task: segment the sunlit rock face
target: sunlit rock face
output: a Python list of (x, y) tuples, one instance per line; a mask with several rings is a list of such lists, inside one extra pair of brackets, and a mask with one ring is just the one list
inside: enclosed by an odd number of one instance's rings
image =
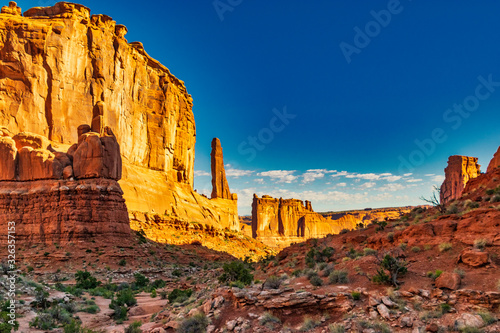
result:
[(461, 197), (468, 181), (477, 177), (480, 175), (480, 165), (477, 163), (479, 158), (455, 155), (450, 157), (449, 156), (448, 165), (445, 169), (445, 179), (440, 190), (440, 200), (442, 204), (445, 204)]
[(500, 146), (499, 148), (495, 154), (494, 155), (488, 166), (487, 171), (488, 173), (492, 172), (499, 167), (500, 167)]
[[(119, 145), (112, 131), (107, 127), (103, 127), (103, 135), (90, 131), (90, 125), (79, 126), (79, 143), (74, 145), (66, 152), (43, 136), (26, 132), (20, 133), (11, 137), (5, 128), (1, 129), (0, 150), (0, 227), (7, 231), (8, 226), (15, 225), (16, 239), (21, 243), (55, 243), (64, 244), (69, 242), (100, 241), (114, 242), (131, 240), (129, 218), (122, 191), (118, 183), (121, 173), (121, 158)], [(89, 132), (81, 133), (80, 128), (88, 128)], [(5, 241), (5, 232), (0, 240)]]
[[(105, 15), (91, 15), (89, 8), (78, 4), (62, 2), (50, 7), (37, 7), (27, 10), (23, 16), (15, 3), (3, 8), (0, 18), (0, 126), (13, 133), (26, 132), (42, 136), (66, 149), (77, 143), (80, 135), (74, 129), (83, 124), (89, 124), (90, 131), (102, 136), (105, 124), (116, 136), (123, 162), (121, 184), (129, 211), (156, 213), (186, 221), (195, 221), (219, 227), (235, 229), (239, 228), (236, 200), (222, 196), (209, 201), (193, 191), (195, 141), (196, 135), (192, 99), (182, 81), (173, 76), (167, 68), (149, 56), (140, 42), (129, 43), (125, 38), (128, 29)], [(103, 152), (94, 150), (96, 138), (91, 135), (84, 139), (89, 150), (85, 153), (94, 163), (74, 166), (74, 173), (92, 176), (88, 171), (95, 167), (94, 159), (111, 147), (105, 142)], [(58, 160), (52, 156), (39, 156), (39, 152), (23, 151), (22, 157), (43, 161)], [(44, 172), (60, 173), (57, 163), (44, 162)], [(5, 142), (2, 154), (8, 157), (13, 145)], [(109, 169), (104, 165), (103, 170), (114, 174), (117, 179), (118, 165)], [(27, 174), (31, 178), (39, 176)], [(6, 173), (8, 179), (12, 174)]]
[(328, 234), (338, 233), (342, 229), (339, 225), (332, 223), (319, 214), (313, 211), (310, 201), (305, 202), (295, 199), (278, 199), (267, 196), (260, 198), (256, 195), (254, 195), (252, 206), (252, 236), (266, 244), (272, 246), (288, 244), (295, 241), (299, 241), (310, 238), (318, 238), (326, 236)]

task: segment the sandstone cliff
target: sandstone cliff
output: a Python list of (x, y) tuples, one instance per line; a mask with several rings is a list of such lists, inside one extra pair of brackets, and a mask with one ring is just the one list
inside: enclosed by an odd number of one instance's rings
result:
[(479, 158), (455, 155), (450, 157), (449, 158), (447, 167), (445, 170), (445, 179), (441, 187), (440, 194), (440, 200), (442, 204), (444, 204), (461, 197), (465, 187), (468, 181), (480, 175), (480, 165), (477, 163)]
[[(67, 153), (58, 150), (57, 146), (52, 146), (47, 138), (34, 134), (25, 132), (12, 136), (6, 128), (0, 129), (0, 221), (0, 227), (6, 231), (8, 222), (15, 222), (16, 238), (19, 242), (48, 243), (58, 243), (79, 242), (91, 239), (95, 241), (110, 241), (117, 240), (124, 241), (130, 237), (129, 218), (122, 191), (118, 182), (121, 175), (121, 158), (119, 146), (113, 132), (107, 127), (103, 127), (103, 135), (90, 131), (90, 126), (84, 125), (78, 128), (79, 142), (70, 148)], [(2, 232), (2, 240), (7, 235)]]
[(260, 198), (254, 194), (252, 206), (252, 237), (257, 239), (270, 246), (280, 246), (307, 239), (312, 238), (324, 237), (328, 234), (339, 233), (342, 228), (338, 225), (331, 223), (322, 216), (312, 210), (311, 203), (295, 199), (278, 199), (267, 196)]
[(355, 229), (359, 224), (366, 226), (376, 221), (394, 220), (401, 218), (405, 214), (409, 213), (415, 207), (409, 206), (404, 207), (382, 208), (336, 212), (331, 212), (321, 213), (322, 216), (328, 219), (333, 220), (338, 224), (342, 226), (342, 228), (350, 230)]
[(497, 151), (494, 155), (488, 166), (487, 171), (488, 173), (491, 172), (499, 167), (500, 167), (500, 146)]
[[(216, 199), (208, 200), (193, 191), (193, 169), (196, 132), (191, 98), (182, 81), (173, 76), (167, 68), (149, 56), (140, 42), (129, 43), (125, 38), (128, 29), (105, 15), (92, 15), (87, 7), (73, 3), (61, 2), (53, 6), (31, 8), (22, 15), (15, 3), (3, 8), (0, 17), (0, 124), (13, 133), (28, 132), (44, 136), (61, 147), (61, 152), (78, 142), (79, 135), (73, 129), (82, 124), (89, 124), (93, 132), (103, 134), (105, 123), (116, 134), (123, 159), (123, 174), (120, 182), (129, 211), (161, 214), (172, 219), (200, 222), (223, 228), (239, 229), (236, 200)], [(86, 172), (87, 165), (76, 166), (75, 173)], [(118, 172), (118, 168), (104, 172)], [(90, 146), (94, 139), (88, 138)]]

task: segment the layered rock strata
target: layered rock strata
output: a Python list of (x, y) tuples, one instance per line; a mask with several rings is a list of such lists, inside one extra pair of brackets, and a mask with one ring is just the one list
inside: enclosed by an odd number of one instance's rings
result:
[[(103, 136), (91, 131), (89, 125), (79, 126), (79, 143), (71, 146), (67, 152), (60, 151), (50, 143), (48, 139), (36, 134), (24, 132), (11, 137), (8, 130), (1, 128), (0, 147), (0, 226), (5, 231), (10, 221), (15, 223), (15, 236), (18, 242), (47, 243), (59, 243), (78, 242), (87, 240), (102, 241), (124, 240), (131, 236), (127, 207), (118, 181), (121, 175), (121, 160), (120, 149), (115, 136), (108, 127), (104, 127)], [(6, 233), (2, 233), (2, 240), (6, 239)]]
[(481, 174), (480, 165), (477, 163), (479, 158), (455, 155), (450, 157), (449, 156), (448, 165), (445, 169), (445, 179), (440, 190), (440, 203), (445, 204), (461, 197), (464, 191), (465, 186), (469, 180), (477, 177)]
[(321, 215), (313, 211), (311, 203), (295, 199), (277, 199), (265, 195), (261, 198), (254, 194), (252, 206), (252, 237), (257, 239), (270, 246), (283, 245), (298, 241), (302, 241), (309, 238), (317, 238), (326, 236), (328, 234), (339, 233), (342, 228), (338, 225), (331, 223)]
[[(116, 134), (123, 159), (123, 174), (120, 182), (129, 211), (160, 214), (173, 220), (194, 221), (222, 228), (239, 229), (237, 202), (223, 196), (208, 200), (193, 190), (193, 171), (196, 134), (192, 100), (183, 82), (172, 75), (167, 68), (148, 55), (139, 41), (130, 43), (126, 40), (127, 28), (106, 15), (92, 15), (86, 6), (61, 1), (51, 7), (34, 7), (21, 14), (20, 8), (13, 2), (3, 9), (0, 18), (0, 125), (13, 133), (26, 132), (38, 134), (66, 149), (78, 143), (82, 133), (89, 130), (101, 137), (106, 135), (104, 123)], [(85, 139), (89, 161), (103, 153), (92, 149), (96, 139), (94, 135)], [(95, 166), (90, 161), (91, 165), (73, 165), (75, 176), (94, 177), (87, 171)], [(120, 168), (108, 169), (104, 165), (101, 172), (114, 174), (111, 178), (116, 178)], [(81, 128), (78, 133), (72, 130), (81, 124), (90, 124), (88, 128)], [(43, 156), (31, 156), (45, 162)], [(110, 147), (105, 143), (104, 151)], [(38, 175), (27, 175), (33, 179)]]

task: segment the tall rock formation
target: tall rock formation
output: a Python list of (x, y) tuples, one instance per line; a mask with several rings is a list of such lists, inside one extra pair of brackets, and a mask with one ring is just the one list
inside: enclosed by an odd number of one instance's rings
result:
[[(90, 240), (107, 242), (115, 240), (122, 242), (130, 238), (129, 218), (122, 191), (118, 183), (121, 173), (121, 160), (120, 149), (115, 136), (108, 127), (104, 127), (104, 136), (91, 132), (81, 133), (79, 143), (71, 147), (67, 153), (60, 151), (60, 147), (52, 145), (48, 139), (36, 134), (24, 132), (11, 137), (7, 129), (0, 129), (3, 136), (0, 139), (0, 227), (6, 231), (9, 222), (15, 222), (17, 242), (52, 243), (82, 242)], [(2, 233), (2, 242), (6, 237), (6, 233)]]
[(232, 198), (226, 177), (223, 159), (223, 153), (220, 141), (218, 138), (213, 138), (211, 145), (212, 150), (211, 153), (211, 163), (212, 185), (213, 188), (211, 196), (213, 198), (233, 199)]
[[(194, 116), (192, 110), (192, 99), (182, 81), (173, 76), (167, 68), (148, 55), (139, 41), (130, 43), (126, 40), (127, 28), (118, 24), (107, 15), (91, 15), (89, 9), (83, 5), (61, 2), (51, 7), (37, 7), (27, 10), (23, 16), (15, 3), (3, 8), (0, 17), (0, 124), (13, 133), (28, 132), (47, 137), (51, 142), (66, 148), (78, 143), (81, 134), (90, 131), (106, 137), (104, 123), (116, 134), (123, 159), (123, 175), (120, 182), (129, 211), (160, 214), (166, 218), (203, 223), (217, 227), (239, 229), (236, 200), (216, 199), (208, 200), (193, 191), (195, 141), (196, 135)], [(100, 159), (111, 148), (106, 140), (100, 139), (102, 146), (97, 146), (97, 136), (93, 134), (83, 137), (85, 150), (75, 154), (88, 156), (88, 164), (74, 165), (76, 174), (91, 177), (89, 170), (113, 174), (112, 178), (116, 178), (120, 169), (118, 165), (109, 166), (100, 164)], [(18, 155), (41, 162), (41, 167), (57, 174), (61, 171), (51, 155), (44, 156), (27, 148)], [(74, 131), (80, 124), (90, 124), (85, 128)], [(0, 154), (9, 155), (9, 151), (0, 151)], [(28, 173), (27, 178), (39, 177)]]
[(497, 151), (494, 155), (488, 166), (487, 171), (487, 173), (493, 172), (493, 171), (499, 167), (500, 167), (500, 146)]
[(445, 169), (445, 179), (441, 187), (440, 194), (440, 200), (442, 204), (444, 204), (461, 197), (467, 182), (471, 179), (478, 177), (480, 174), (480, 165), (477, 163), (479, 158), (455, 155), (450, 157), (449, 156), (448, 165)]
[(254, 194), (252, 206), (252, 237), (260, 240), (267, 245), (274, 246), (287, 245), (293, 242), (302, 241), (305, 239), (323, 237), (329, 234), (339, 233), (342, 228), (334, 223), (332, 223), (319, 214), (313, 211), (311, 203), (308, 201), (304, 202), (297, 199), (277, 199), (265, 195), (261, 198)]

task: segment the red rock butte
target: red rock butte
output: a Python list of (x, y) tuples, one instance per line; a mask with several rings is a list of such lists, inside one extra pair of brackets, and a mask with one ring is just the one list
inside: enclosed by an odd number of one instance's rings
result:
[[(96, 177), (95, 170), (107, 175), (112, 180), (121, 178), (120, 183), (129, 213), (137, 218), (153, 213), (160, 215), (163, 219), (203, 223), (214, 227), (239, 230), (236, 196), (231, 195), (223, 172), (222, 150), (216, 152), (216, 182), (223, 187), (217, 187), (215, 198), (210, 199), (195, 192), (193, 188), (196, 129), (192, 109), (193, 101), (182, 81), (178, 79), (164, 66), (149, 56), (140, 42), (129, 43), (126, 39), (127, 28), (106, 15), (92, 15), (86, 6), (61, 1), (52, 7), (34, 7), (21, 14), (21, 9), (14, 3), (2, 8), (0, 27), (0, 124), (10, 133), (29, 133), (43, 139), (58, 152), (72, 154), (76, 144), (87, 147), (87, 160), (76, 159), (72, 164), (74, 176), (82, 178)], [(25, 170), (22, 163), (30, 155), (31, 160), (44, 164), (18, 175), (21, 179), (38, 179), (37, 172), (60, 176), (60, 167), (68, 163), (44, 153), (23, 148), (19, 151), (21, 171)], [(121, 165), (102, 165), (94, 158), (102, 152), (92, 150), (100, 139), (105, 152), (114, 147), (106, 140), (105, 126), (116, 135), (116, 143), (122, 158)], [(2, 178), (13, 179), (13, 170), (2, 164)], [(12, 141), (3, 138), (4, 146), (14, 147)], [(94, 134), (81, 135), (89, 131)]]

